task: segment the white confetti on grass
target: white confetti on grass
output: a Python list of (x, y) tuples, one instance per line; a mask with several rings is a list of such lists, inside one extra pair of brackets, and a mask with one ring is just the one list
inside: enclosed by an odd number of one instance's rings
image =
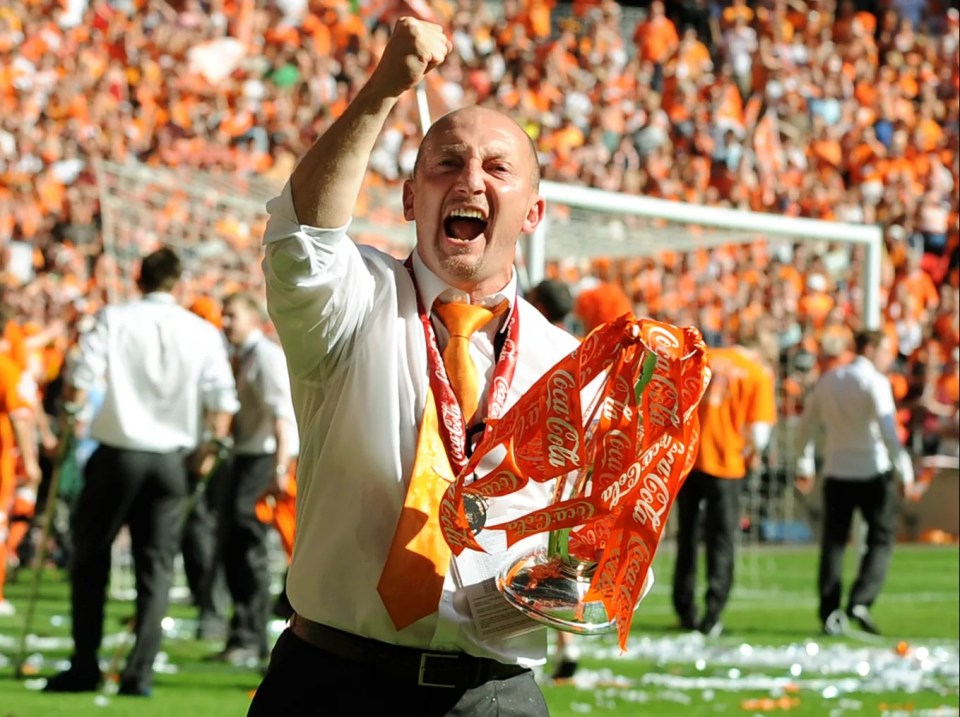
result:
[(690, 675), (671, 671), (649, 672), (636, 681), (607, 670), (592, 671), (580, 668), (570, 681), (578, 688), (595, 690), (599, 687), (615, 687), (624, 692), (639, 687), (658, 687), (658, 697), (662, 697), (662, 690), (728, 692), (761, 691), (783, 694), (787, 690), (805, 690), (818, 693), (826, 699), (835, 699), (851, 693), (924, 692), (955, 695), (960, 687), (960, 643), (907, 646), (906, 654), (899, 654), (893, 647), (872, 642), (867, 645), (810, 641), (778, 646), (756, 645), (748, 643), (714, 643), (697, 632), (669, 636), (632, 638), (624, 658), (616, 645), (582, 640), (583, 655), (606, 660), (628, 659), (653, 661), (659, 666), (689, 667)]

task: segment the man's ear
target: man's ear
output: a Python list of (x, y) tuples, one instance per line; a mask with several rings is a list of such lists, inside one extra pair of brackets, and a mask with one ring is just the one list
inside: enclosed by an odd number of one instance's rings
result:
[(546, 204), (545, 199), (541, 196), (537, 195), (529, 208), (522, 225), (521, 232), (528, 235), (533, 234), (536, 229), (545, 216), (545, 210)]
[(414, 210), (414, 192), (411, 178), (404, 181), (402, 189), (402, 198), (404, 219), (408, 221), (412, 221), (415, 219)]

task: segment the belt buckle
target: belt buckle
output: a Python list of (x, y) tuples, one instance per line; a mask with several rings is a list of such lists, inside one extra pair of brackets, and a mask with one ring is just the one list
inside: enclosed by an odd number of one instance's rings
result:
[(460, 656), (458, 654), (432, 653), (423, 652), (420, 656), (417, 685), (426, 687), (449, 688), (453, 688), (457, 686), (455, 683), (448, 683), (430, 682), (425, 678), (429, 668), (428, 661), (432, 659), (447, 660), (458, 660)]

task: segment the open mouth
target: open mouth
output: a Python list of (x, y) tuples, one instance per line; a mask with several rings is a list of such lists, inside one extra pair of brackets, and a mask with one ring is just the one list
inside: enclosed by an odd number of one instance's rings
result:
[(443, 223), (444, 231), (447, 237), (459, 241), (472, 241), (481, 235), (486, 228), (488, 222), (484, 213), (477, 209), (454, 209), (446, 218)]

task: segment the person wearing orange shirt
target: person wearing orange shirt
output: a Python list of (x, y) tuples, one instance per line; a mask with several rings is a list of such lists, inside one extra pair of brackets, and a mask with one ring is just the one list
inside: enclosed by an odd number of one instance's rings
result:
[(679, 48), (679, 37), (674, 23), (665, 14), (663, 1), (655, 0), (650, 5), (648, 17), (637, 24), (633, 36), (641, 60), (652, 62), (654, 70), (651, 86), (658, 94), (663, 92), (664, 71), (666, 63), (672, 58)]
[[(696, 629), (707, 635), (717, 636), (724, 631), (720, 619), (733, 583), (735, 537), (739, 526), (741, 489), (748, 470), (756, 470), (776, 419), (774, 376), (753, 346), (735, 345), (711, 350), (710, 356), (711, 380), (699, 410), (701, 433), (699, 451), (694, 468), (677, 496), (676, 512), (678, 519), (677, 553), (673, 583), (673, 604), (683, 629)], [(707, 587), (703, 617), (698, 622), (695, 596), (698, 546), (700, 541), (701, 507), (705, 503), (706, 514)]]
[(32, 428), (31, 398), (28, 394), (21, 367), (7, 353), (0, 353), (0, 615), (13, 615), (14, 611), (12, 604), (5, 599), (3, 590), (6, 576), (8, 546), (9, 516), (14, 502), (17, 489), (17, 467), (18, 456), (22, 464), (26, 480), (22, 487), (35, 492), (41, 479), (41, 475)]

